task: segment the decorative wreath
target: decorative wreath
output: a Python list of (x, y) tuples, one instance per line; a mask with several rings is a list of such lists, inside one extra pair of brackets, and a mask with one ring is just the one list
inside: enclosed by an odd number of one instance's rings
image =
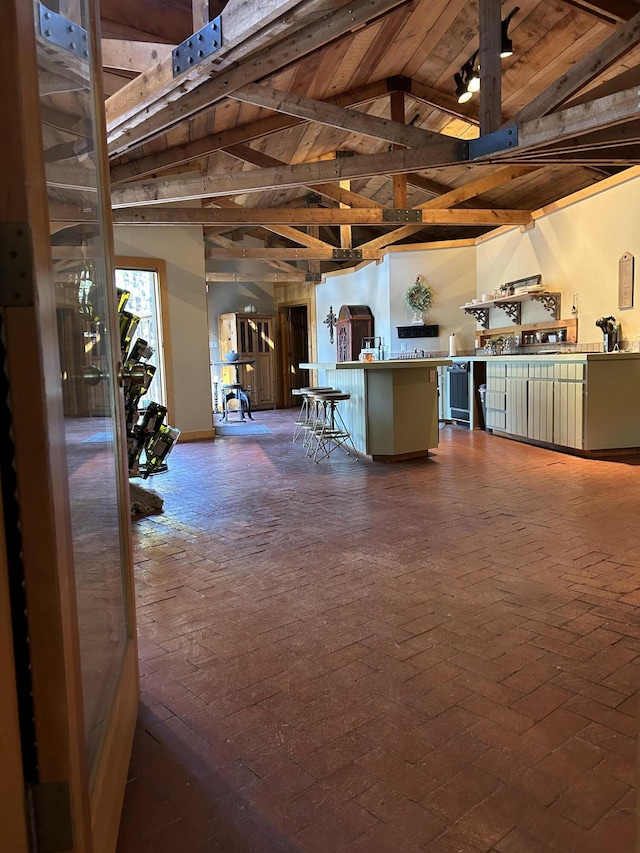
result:
[(422, 275), (418, 275), (414, 284), (407, 289), (404, 294), (404, 301), (406, 306), (413, 312), (427, 312), (433, 303), (433, 291), (431, 287), (426, 284)]

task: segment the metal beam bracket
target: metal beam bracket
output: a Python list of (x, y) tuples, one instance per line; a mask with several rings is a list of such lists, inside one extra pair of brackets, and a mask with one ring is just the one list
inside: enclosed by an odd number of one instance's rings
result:
[(89, 60), (89, 43), (87, 31), (73, 22), (48, 8), (38, 1), (38, 15), (40, 36), (45, 40), (63, 49), (84, 60)]
[(0, 223), (0, 307), (26, 307), (34, 304), (34, 284), (33, 263), (30, 230), (27, 224), (5, 223)]
[(219, 15), (175, 48), (172, 52), (172, 65), (174, 78), (196, 65), (219, 49), (222, 45), (221, 16)]
[(305, 282), (311, 282), (316, 283), (322, 281), (322, 273), (311, 272), (307, 272), (305, 275)]
[(333, 260), (358, 260), (362, 259), (362, 250), (360, 249), (334, 248), (332, 254)]
[(518, 130), (517, 126), (500, 129), (494, 132), (479, 137), (468, 142), (469, 160), (475, 159), (499, 152), (505, 151), (518, 145)]
[(420, 209), (387, 208), (383, 210), (383, 222), (396, 223), (418, 223), (422, 222), (422, 213)]

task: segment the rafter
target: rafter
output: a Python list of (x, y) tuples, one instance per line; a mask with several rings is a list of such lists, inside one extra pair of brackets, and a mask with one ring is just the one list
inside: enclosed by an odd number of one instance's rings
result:
[[(111, 178), (112, 184), (141, 177), (203, 157), (230, 146), (260, 138), (301, 124), (304, 120), (283, 114), (270, 116), (248, 124), (239, 126), (159, 153), (138, 158), (133, 161), (111, 167)], [(352, 106), (365, 103), (387, 94), (387, 80), (373, 82), (346, 92), (327, 100), (326, 102), (343, 106)]]
[(604, 21), (615, 24), (624, 22), (630, 19), (638, 10), (637, 5), (631, 0), (563, 0), (566, 4), (587, 12)]
[(172, 50), (174, 45), (141, 41), (135, 41), (111, 39), (102, 39), (102, 67), (121, 71), (134, 72), (139, 74), (156, 63), (161, 63), (170, 60)]
[[(212, 73), (212, 61), (198, 66), (198, 81), (192, 80), (190, 74), (181, 75), (177, 80), (181, 90), (185, 92), (176, 102), (163, 97), (177, 87), (173, 81), (170, 85), (165, 77), (164, 83), (167, 90), (160, 98), (156, 90), (152, 99), (135, 88), (128, 95), (136, 95), (135, 114), (125, 108), (130, 104), (126, 99), (114, 105), (107, 101), (107, 127), (111, 151), (124, 151), (165, 130), (213, 104), (244, 86), (278, 70), (305, 56), (357, 27), (386, 14), (408, 0), (376, 0), (375, 5), (369, 0), (356, 0), (347, 7), (340, 8), (305, 26), (293, 34), (251, 54), (247, 59), (202, 83), (202, 75)], [(261, 2), (258, 14), (268, 17)], [(251, 50), (256, 51), (255, 36), (251, 40)], [(190, 91), (191, 82), (202, 84)]]
[(302, 283), (307, 281), (306, 274), (302, 271), (298, 272), (264, 273), (254, 274), (245, 274), (234, 272), (207, 272), (205, 276), (207, 283), (252, 283), (256, 282), (277, 283), (283, 284), (290, 283)]
[[(205, 249), (205, 260), (260, 259), (264, 260), (277, 259), (283, 259), (299, 261), (318, 260), (329, 260), (338, 263), (350, 264), (357, 258), (349, 257), (342, 258), (334, 256), (333, 250), (277, 248), (243, 247), (237, 247), (226, 249)], [(364, 250), (356, 260), (376, 260), (380, 257), (378, 251)]]
[(318, 123), (409, 147), (416, 147), (451, 138), (438, 133), (433, 133), (417, 128), (400, 124), (397, 120), (391, 121), (350, 109), (287, 92), (280, 91), (264, 85), (253, 84), (243, 87), (231, 95), (235, 99)]
[(559, 107), (573, 95), (601, 74), (617, 60), (634, 48), (640, 41), (640, 11), (621, 26), (594, 50), (577, 62), (562, 76), (541, 93), (502, 126), (506, 127), (511, 126), (546, 115)]
[[(214, 234), (211, 230), (204, 227), (205, 244), (207, 242), (213, 243), (221, 248), (233, 250), (238, 246), (231, 240), (219, 234)], [(277, 270), (277, 274), (289, 274), (294, 268), (285, 261), (282, 261), (274, 258), (270, 259), (264, 258), (264, 262), (273, 269)]]

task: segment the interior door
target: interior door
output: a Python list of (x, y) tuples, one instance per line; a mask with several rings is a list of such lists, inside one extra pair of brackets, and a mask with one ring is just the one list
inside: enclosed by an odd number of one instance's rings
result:
[[(11, 652), (14, 663), (17, 736), (21, 743), (21, 769), (33, 850), (114, 851), (137, 708), (137, 672), (127, 471), (119, 373), (120, 343), (113, 274), (103, 103), (98, 70), (100, 61), (93, 0), (58, 0), (55, 11), (23, 0), (8, 0), (0, 6), (3, 47), (0, 57), (0, 109), (11, 118), (11, 133), (0, 134), (0, 322), (2, 390), (0, 404), (0, 460), (7, 587), (12, 624)], [(0, 662), (10, 646), (0, 633)]]

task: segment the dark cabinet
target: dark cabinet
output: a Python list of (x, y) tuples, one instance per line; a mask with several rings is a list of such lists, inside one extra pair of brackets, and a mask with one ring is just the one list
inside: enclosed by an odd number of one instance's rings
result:
[(339, 311), (336, 327), (337, 353), (336, 362), (357, 361), (363, 346), (363, 339), (374, 337), (374, 319), (370, 307), (363, 305), (342, 305)]

